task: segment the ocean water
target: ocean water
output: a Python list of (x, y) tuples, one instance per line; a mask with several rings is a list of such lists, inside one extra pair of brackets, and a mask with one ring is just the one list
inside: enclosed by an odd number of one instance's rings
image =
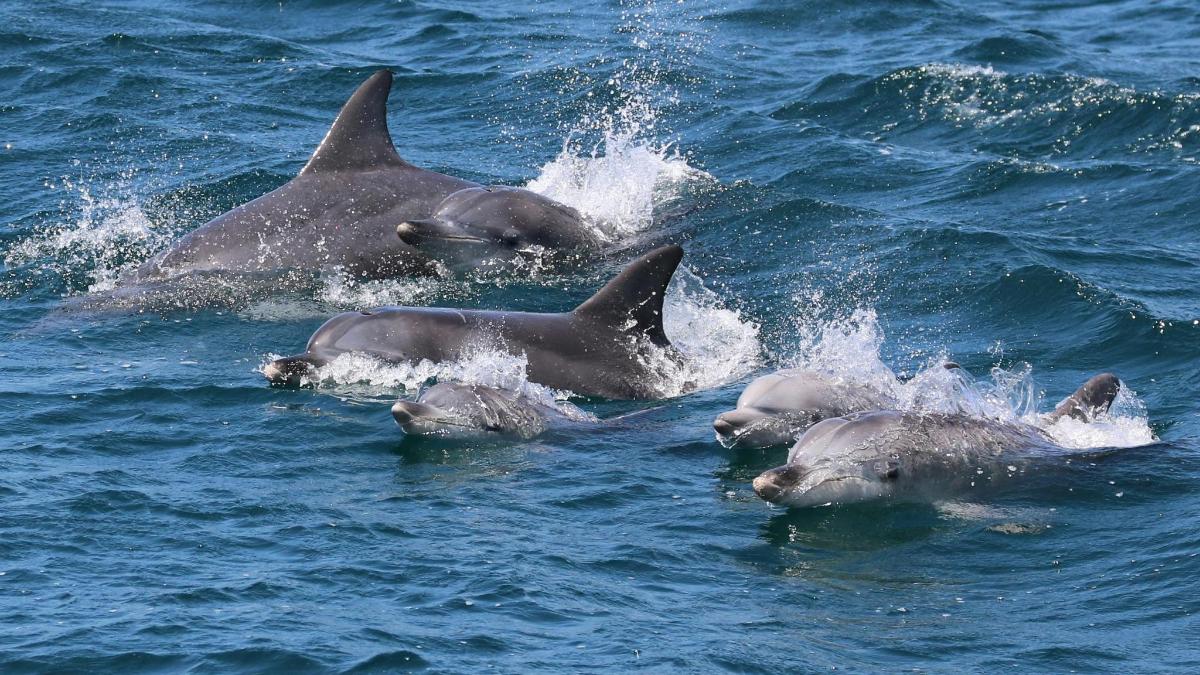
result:
[[(0, 671), (255, 672), (525, 671), (800, 672), (836, 669), (967, 671), (1183, 671), (1200, 669), (1200, 165), (1200, 17), (1192, 3), (997, 1), (472, 3), (146, 2), (5, 2), (0, 7)], [(357, 283), (331, 274), (296, 290), (197, 288), (135, 311), (81, 312), (70, 309), (193, 227), (290, 179), (304, 162), (355, 85), (384, 66), (396, 72), (388, 119), (400, 154), (418, 165), (483, 182), (527, 186), (581, 209), (616, 253), (581, 271), (497, 270), (466, 277)], [(749, 487), (754, 475), (783, 461), (787, 450), (725, 450), (709, 426), (754, 375), (796, 364), (875, 382), (902, 375), (905, 405), (955, 406), (1033, 420), (1095, 372), (1113, 370), (1128, 386), (1108, 421), (1050, 429), (1063, 445), (1092, 453), (1069, 469), (1028, 476), (1011, 491), (937, 504), (879, 504), (791, 511), (761, 502)], [(274, 354), (295, 353), (329, 314), (388, 303), (556, 311), (575, 306), (637, 252), (673, 240), (687, 252), (667, 302), (667, 332), (689, 357), (685, 370), (664, 374), (662, 402), (571, 401), (525, 381), (522, 361), (483, 350), (463, 363), (401, 367), (351, 359), (335, 364), (317, 389), (270, 389), (258, 369)], [(449, 443), (404, 439), (387, 412), (393, 399), (440, 375), (530, 389), (593, 422), (524, 442)], [(945, 358), (962, 363), (978, 384), (964, 395), (937, 378)]]

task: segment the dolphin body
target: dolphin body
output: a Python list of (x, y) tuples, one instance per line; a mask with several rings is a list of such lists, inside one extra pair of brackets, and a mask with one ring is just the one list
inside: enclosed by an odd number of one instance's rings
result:
[(876, 410), (894, 406), (895, 402), (891, 397), (872, 388), (836, 379), (814, 371), (791, 369), (767, 374), (752, 381), (738, 398), (735, 409), (721, 414), (714, 421), (713, 426), (719, 442), (727, 448), (762, 448), (793, 443), (803, 431), (822, 420), (868, 410)]
[(662, 397), (660, 362), (662, 356), (678, 365), (682, 358), (667, 339), (662, 327), (662, 308), (666, 288), (684, 253), (679, 246), (669, 245), (654, 250), (637, 259), (583, 304), (566, 313), (537, 313), (403, 307), (388, 307), (340, 314), (330, 319), (311, 336), (304, 354), (275, 360), (264, 368), (264, 375), (274, 384), (296, 385), (313, 376), (315, 368), (328, 363), (344, 353), (360, 352), (393, 362), (412, 362), (426, 359), (435, 363), (459, 360), (481, 344), (497, 343), (504, 351), (527, 358), (527, 377), (533, 382), (579, 395), (619, 399), (646, 399)]
[[(768, 502), (795, 507), (853, 503), (882, 499), (931, 501), (967, 492), (974, 488), (999, 484), (1036, 462), (1070, 457), (1045, 434), (1032, 425), (957, 415), (886, 411), (874, 411), (823, 420), (809, 429), (790, 450), (787, 464), (762, 473), (752, 482), (755, 493)], [(1089, 422), (1109, 408), (1121, 385), (1116, 376), (1105, 373), (1092, 378), (1047, 416), (1048, 423), (1066, 416)]]
[(414, 166), (400, 158), (393, 145), (386, 119), (386, 103), (394, 76), (382, 69), (362, 83), (342, 108), (326, 136), (298, 175), (280, 188), (225, 213), (181, 238), (175, 245), (138, 267), (132, 280), (141, 282), (205, 272), (260, 273), (291, 269), (318, 270), (336, 267), (360, 278), (372, 279), (434, 273), (436, 260), (457, 268), (493, 257), (506, 257), (535, 249), (587, 251), (598, 247), (597, 239), (576, 210), (528, 190), (479, 184)]
[(409, 220), (398, 225), (397, 234), (404, 242), (457, 271), (476, 268), (482, 265), (508, 262), (521, 258), (544, 262), (552, 262), (572, 254), (579, 255), (599, 249), (601, 242), (577, 210), (529, 190), (503, 186), (467, 187), (448, 196), (438, 205), (431, 218)]
[(563, 423), (571, 420), (563, 412), (520, 393), (482, 385), (440, 382), (421, 391), (415, 400), (400, 400), (392, 406), (393, 417), (405, 434), (413, 436), (430, 436), (460, 440), (485, 437), (494, 435), (526, 440), (541, 434), (554, 423)]
[(386, 103), (394, 76), (383, 69), (366, 80), (345, 103), (329, 131), (299, 175), (277, 189), (225, 213), (181, 238), (176, 244), (138, 267), (132, 281), (150, 281), (198, 272), (262, 273), (288, 269), (316, 270), (336, 267), (361, 278), (380, 278), (432, 272), (431, 259), (397, 237), (396, 227), (404, 221), (429, 217), (446, 196), (465, 188), (479, 187), (475, 183), (417, 167), (401, 159), (393, 146), (386, 119)]

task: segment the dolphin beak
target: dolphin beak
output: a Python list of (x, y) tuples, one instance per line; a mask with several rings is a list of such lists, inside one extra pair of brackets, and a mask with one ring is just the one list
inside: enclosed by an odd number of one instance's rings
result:
[(428, 433), (428, 429), (421, 427), (428, 427), (431, 421), (435, 421), (444, 416), (443, 411), (433, 406), (413, 401), (399, 400), (391, 408), (392, 415), (396, 422), (406, 434), (417, 435)]
[(713, 423), (714, 430), (719, 436), (726, 437), (730, 436), (736, 429), (735, 425), (726, 419), (724, 415), (722, 414), (715, 419)]
[(416, 246), (425, 235), (429, 221), (406, 221), (400, 223), (397, 227), (397, 236), (405, 243), (411, 246)]
[(754, 479), (752, 485), (754, 490), (759, 497), (769, 502), (775, 503), (785, 496), (787, 490), (795, 486), (805, 474), (805, 469), (799, 465), (793, 464), (787, 464), (764, 472)]
[(783, 490), (781, 486), (776, 483), (774, 476), (770, 472), (759, 475), (755, 478), (752, 484), (755, 493), (761, 498), (769, 502), (773, 502), (779, 497)]
[(313, 375), (317, 366), (308, 356), (294, 356), (274, 360), (263, 368), (263, 373), (272, 385), (283, 386), (299, 386), (304, 377)]
[(440, 240), (471, 243), (482, 243), (486, 240), (468, 234), (456, 226), (450, 225), (434, 219), (422, 219), (416, 220), (404, 221), (397, 226), (397, 235), (404, 243), (418, 248), (423, 241), (432, 240)]

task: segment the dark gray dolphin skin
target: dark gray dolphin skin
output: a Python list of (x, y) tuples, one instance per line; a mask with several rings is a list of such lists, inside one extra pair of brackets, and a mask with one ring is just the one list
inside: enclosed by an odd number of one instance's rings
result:
[[(935, 500), (998, 484), (1036, 461), (1070, 457), (1036, 426), (967, 416), (889, 411), (875, 411), (824, 420), (809, 429), (790, 450), (787, 464), (762, 473), (752, 482), (755, 493), (768, 502), (795, 507), (851, 503), (882, 499), (913, 500)], [(1050, 413), (1049, 422), (1068, 415), (1088, 422), (1107, 410), (1120, 389), (1119, 379), (1108, 373), (1095, 376)]]
[(274, 384), (301, 384), (318, 367), (345, 353), (360, 352), (393, 362), (431, 361), (437, 363), (457, 360), (482, 344), (497, 344), (509, 353), (527, 357), (527, 377), (533, 382), (579, 395), (619, 399), (649, 399), (663, 396), (654, 361), (656, 352), (676, 362), (681, 358), (662, 330), (662, 308), (666, 288), (684, 253), (679, 246), (669, 245), (654, 250), (637, 259), (589, 299), (569, 313), (538, 313), (402, 307), (390, 307), (336, 315), (314, 333), (303, 354), (273, 361), (264, 368), (264, 375)]
[(432, 271), (431, 260), (395, 236), (399, 222), (429, 217), (447, 195), (478, 184), (419, 168), (402, 160), (393, 147), (386, 120), (386, 103), (393, 79), (390, 71), (380, 70), (365, 81), (346, 102), (325, 137), (299, 175), (276, 190), (237, 207), (189, 233), (169, 249), (140, 266), (133, 279), (139, 281), (209, 271), (247, 273), (296, 268), (311, 270), (339, 267), (361, 278), (381, 278)]
[(842, 381), (814, 371), (793, 369), (779, 371), (757, 378), (749, 384), (739, 397), (734, 410), (720, 414), (713, 422), (718, 441), (727, 448), (761, 448), (794, 443), (802, 432), (821, 420), (857, 412), (892, 407), (896, 402), (887, 395), (868, 387)]
[(397, 234), (405, 243), (456, 270), (475, 267), (490, 262), (507, 261), (520, 256), (558, 258), (568, 254), (581, 254), (598, 249), (601, 243), (577, 210), (531, 191), (515, 187), (489, 186), (464, 188), (444, 198), (430, 218), (409, 220), (398, 224)]
[(422, 390), (414, 400), (400, 400), (393, 405), (392, 414), (396, 422), (408, 436), (433, 436), (458, 440), (485, 437), (491, 435), (529, 439), (545, 431), (553, 421), (567, 421), (561, 411), (538, 402), (520, 393), (481, 385), (441, 382)]

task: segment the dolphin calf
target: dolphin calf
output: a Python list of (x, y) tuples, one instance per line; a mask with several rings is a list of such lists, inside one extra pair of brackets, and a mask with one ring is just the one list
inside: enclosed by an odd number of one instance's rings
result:
[(340, 268), (360, 278), (381, 278), (432, 271), (431, 260), (396, 236), (396, 228), (401, 222), (429, 217), (447, 195), (479, 184), (413, 166), (400, 158), (393, 146), (386, 119), (386, 103), (393, 79), (391, 72), (382, 69), (363, 82), (345, 104), (321, 143), (298, 175), (278, 189), (237, 207), (184, 236), (176, 244), (138, 267), (132, 281), (152, 280), (194, 272), (214, 271), (244, 273), (266, 272), (294, 268), (309, 270)]
[(533, 257), (550, 260), (572, 254), (579, 255), (599, 248), (601, 242), (577, 210), (531, 191), (515, 187), (488, 186), (466, 188), (450, 194), (439, 204), (430, 218), (409, 220), (398, 224), (397, 235), (407, 244), (457, 271), (490, 263), (508, 261), (518, 257)]
[[(784, 369), (755, 379), (745, 388), (735, 404), (735, 409), (718, 415), (713, 423), (718, 441), (727, 448), (761, 448), (794, 443), (802, 432), (821, 420), (853, 413), (894, 407), (897, 402), (892, 395), (875, 387), (806, 369)], [(948, 371), (963, 372), (959, 364), (948, 361), (941, 365)]]
[(407, 435), (465, 439), (496, 435), (529, 439), (541, 434), (554, 422), (564, 422), (571, 419), (561, 410), (537, 401), (521, 393), (482, 385), (441, 382), (422, 390), (415, 400), (400, 400), (392, 406), (392, 415), (396, 422)]
[(793, 443), (803, 431), (821, 420), (857, 412), (892, 407), (896, 402), (887, 394), (865, 386), (847, 382), (810, 370), (793, 369), (779, 371), (757, 378), (748, 385), (739, 397), (734, 410), (720, 414), (713, 422), (718, 441), (727, 448), (760, 448)]
[(360, 352), (393, 362), (411, 362), (425, 359), (437, 363), (457, 360), (481, 345), (496, 344), (509, 353), (527, 358), (527, 378), (532, 382), (579, 395), (619, 399), (645, 399), (662, 397), (661, 367), (663, 358), (678, 365), (682, 359), (663, 332), (662, 311), (665, 290), (684, 253), (679, 246), (669, 245), (654, 250), (633, 261), (621, 273), (573, 311), (561, 313), (537, 313), (403, 307), (388, 307), (340, 314), (330, 319), (311, 336), (304, 354), (275, 360), (263, 368), (264, 375), (274, 384), (299, 384), (314, 375), (314, 369), (345, 353)]
[[(752, 482), (755, 493), (768, 502), (796, 507), (860, 502), (879, 499), (935, 500), (987, 485), (995, 485), (1034, 462), (1070, 457), (1041, 430), (1031, 425), (968, 416), (891, 411), (874, 411), (823, 420), (808, 430), (790, 450), (786, 464), (762, 473)], [(1093, 377), (1045, 418), (1052, 422), (1064, 416), (1090, 421), (1108, 409), (1121, 386), (1116, 376), (1106, 373)]]

